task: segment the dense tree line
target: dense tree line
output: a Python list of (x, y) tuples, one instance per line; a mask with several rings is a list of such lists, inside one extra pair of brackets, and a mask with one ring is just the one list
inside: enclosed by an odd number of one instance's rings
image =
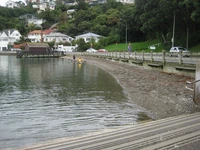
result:
[(19, 8), (12, 9), (4, 7), (0, 7), (0, 31), (4, 30), (5, 29), (18, 29), (20, 33), (24, 35), (26, 34), (28, 29), (26, 29), (26, 26), (21, 21), (19, 17), (19, 16), (27, 13), (36, 14), (36, 10), (31, 7), (33, 6), (29, 5), (28, 6)]
[[(67, 6), (58, 1), (56, 8), (54, 11), (48, 9), (38, 14), (35, 9), (32, 9), (31, 4), (22, 8), (9, 9), (1, 7), (0, 10), (0, 31), (7, 28), (17, 28), (25, 36), (33, 27), (27, 27), (19, 21), (19, 16), (26, 13), (32, 13), (39, 17), (48, 20), (43, 24), (43, 28), (49, 28), (53, 23), (58, 23), (57, 28), (59, 31), (73, 37), (87, 32), (93, 32), (101, 35), (105, 37), (98, 44), (102, 46), (117, 42), (125, 42), (126, 38), (126, 26), (128, 34), (127, 37), (128, 42), (144, 41), (144, 40), (157, 38), (168, 47), (171, 45), (171, 40), (173, 32), (173, 22), (175, 17), (175, 45), (183, 46), (185, 47), (187, 43), (187, 36), (189, 43), (189, 47), (197, 44), (200, 39), (200, 1), (198, 0), (135, 0), (135, 4), (124, 5), (121, 3), (114, 0), (108, 0), (106, 4), (96, 5), (92, 6), (82, 0), (77, 0), (78, 5), (72, 6)], [(77, 10), (72, 14), (67, 14), (67, 10), (73, 9)]]

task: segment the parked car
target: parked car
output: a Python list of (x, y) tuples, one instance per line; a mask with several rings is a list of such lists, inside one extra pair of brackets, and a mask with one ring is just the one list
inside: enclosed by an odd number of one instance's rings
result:
[(172, 47), (169, 52), (169, 56), (178, 56), (180, 51), (182, 51), (182, 56), (186, 56), (189, 57), (190, 55), (189, 50), (185, 49), (187, 48), (181, 47)]
[(99, 49), (98, 52), (107, 52), (107, 50), (105, 49)]
[(86, 52), (98, 52), (98, 51), (92, 48), (88, 48), (90, 49), (86, 50)]

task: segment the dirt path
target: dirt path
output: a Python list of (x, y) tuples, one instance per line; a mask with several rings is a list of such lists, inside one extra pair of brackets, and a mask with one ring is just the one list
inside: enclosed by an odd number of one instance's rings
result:
[(200, 105), (195, 105), (192, 99), (193, 93), (185, 88), (185, 81), (194, 81), (194, 78), (161, 72), (154, 70), (146, 70), (141, 67), (137, 67), (133, 66), (127, 64), (99, 58), (89, 57), (84, 57), (81, 58), (87, 62), (85, 63), (90, 63), (98, 66), (108, 72), (115, 77), (115, 78), (124, 89), (130, 100), (149, 111), (151, 115), (154, 119), (159, 119), (178, 115), (185, 114), (193, 113), (199, 111), (200, 111)]

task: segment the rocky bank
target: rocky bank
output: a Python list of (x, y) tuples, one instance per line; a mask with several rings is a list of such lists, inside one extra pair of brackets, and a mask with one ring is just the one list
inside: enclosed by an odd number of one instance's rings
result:
[[(193, 92), (189, 91), (190, 90), (185, 89), (185, 81), (194, 81), (194, 78), (185, 76), (178, 75), (170, 73), (166, 73), (156, 70), (147, 70), (141, 67), (138, 67), (125, 63), (99, 58), (82, 56), (82, 58), (86, 63), (90, 63), (99, 67), (110, 73), (119, 83), (124, 89), (126, 95), (129, 97), (130, 101), (144, 108), (148, 111), (150, 116), (154, 119), (160, 119), (184, 114), (188, 114), (200, 111), (200, 105), (196, 105), (193, 101)], [(70, 58), (67, 55), (66, 58)]]

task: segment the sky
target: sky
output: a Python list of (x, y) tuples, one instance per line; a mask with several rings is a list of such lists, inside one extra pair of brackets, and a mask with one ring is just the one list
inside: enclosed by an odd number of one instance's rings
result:
[[(5, 3), (9, 0), (0, 0), (0, 6), (5, 6)], [(23, 1), (24, 3), (24, 0), (11, 0), (16, 2), (19, 1)]]

